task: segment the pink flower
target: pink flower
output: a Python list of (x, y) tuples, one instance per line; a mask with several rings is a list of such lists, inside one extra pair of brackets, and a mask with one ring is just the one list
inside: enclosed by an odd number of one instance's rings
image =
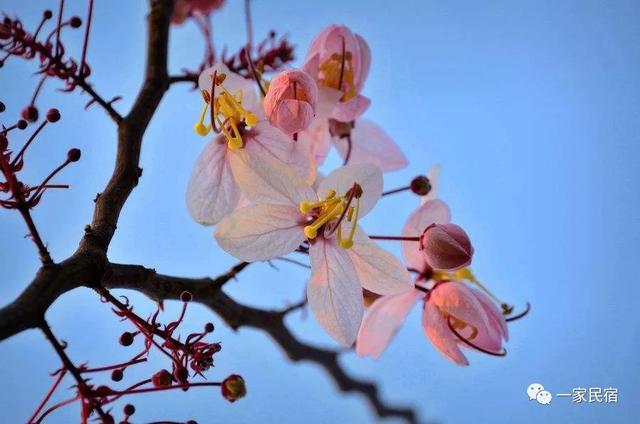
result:
[[(450, 221), (450, 210), (446, 203), (438, 199), (434, 199), (426, 202), (410, 215), (403, 229), (402, 236), (409, 237), (413, 237), (422, 234), (425, 228), (433, 224), (448, 224)], [(420, 244), (413, 241), (402, 241), (403, 255), (408, 265), (421, 273), (423, 273), (431, 269), (432, 265), (428, 263), (425, 257), (424, 252), (420, 250)]]
[(236, 211), (222, 220), (214, 232), (219, 245), (226, 251), (241, 260), (250, 261), (266, 260), (293, 252), (304, 242), (308, 242), (311, 267), (311, 275), (307, 289), (307, 297), (312, 311), (317, 320), (334, 339), (348, 347), (354, 342), (364, 312), (362, 288), (381, 294), (395, 294), (410, 290), (410, 277), (405, 268), (397, 259), (379, 247), (359, 228), (358, 220), (374, 207), (382, 192), (382, 175), (379, 169), (370, 165), (352, 165), (337, 169), (319, 183), (317, 190), (297, 179), (283, 167), (276, 169), (267, 161), (263, 161), (257, 166), (248, 166), (238, 180), (238, 184), (254, 204)]
[(346, 26), (338, 25), (329, 25), (313, 40), (302, 68), (318, 82), (320, 90), (337, 91), (341, 94), (338, 101), (334, 106), (330, 117), (342, 122), (349, 122), (354, 120), (368, 108), (371, 100), (359, 94), (369, 71), (371, 60), (371, 52), (366, 42), (360, 35), (352, 33)]
[[(221, 132), (207, 144), (197, 160), (187, 190), (187, 207), (193, 219), (204, 225), (212, 225), (234, 210), (239, 201), (241, 193), (237, 181), (238, 175), (243, 174), (247, 166), (260, 166), (262, 160), (274, 159), (282, 166), (290, 166), (296, 174), (310, 184), (315, 178), (315, 165), (310, 161), (307, 151), (261, 117), (261, 110), (251, 82), (231, 72), (221, 63), (202, 72), (200, 79), (200, 87), (205, 98), (210, 95), (212, 88), (212, 75), (225, 76), (223, 81), (214, 87), (214, 118), (216, 129)], [(205, 135), (212, 129), (212, 125), (205, 125), (204, 120), (210, 109), (212, 103), (209, 99), (195, 128), (199, 134)]]
[(289, 135), (305, 130), (310, 124), (315, 114), (317, 105), (317, 87), (315, 81), (305, 72), (297, 70), (288, 70), (282, 72), (271, 80), (268, 91), (263, 104), (265, 113), (270, 123), (285, 133)]
[(508, 331), (505, 319), (494, 303), (483, 293), (458, 282), (441, 281), (426, 293), (418, 288), (403, 294), (382, 297), (375, 301), (364, 318), (357, 337), (356, 352), (362, 356), (378, 357), (388, 345), (411, 309), (421, 299), (425, 300), (422, 321), (425, 333), (435, 348), (446, 357), (459, 365), (469, 365), (468, 361), (460, 348), (461, 346), (496, 356), (503, 356), (507, 353), (502, 346), (503, 340), (508, 341)]
[(224, 0), (176, 0), (171, 20), (172, 23), (180, 25), (191, 15), (195, 12), (199, 13), (203, 15), (207, 15), (213, 11), (222, 7)]

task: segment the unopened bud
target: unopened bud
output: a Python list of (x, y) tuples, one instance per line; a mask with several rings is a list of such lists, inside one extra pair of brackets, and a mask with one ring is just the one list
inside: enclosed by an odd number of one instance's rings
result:
[(213, 332), (215, 328), (213, 323), (207, 323), (204, 328), (205, 330), (205, 332), (209, 333)]
[(187, 291), (183, 291), (180, 296), (180, 300), (183, 302), (189, 302), (191, 301), (193, 297), (191, 293)]
[(136, 410), (134, 406), (131, 404), (126, 404), (123, 409), (123, 411), (125, 415), (130, 416), (134, 414)]
[(50, 18), (54, 15), (53, 14), (51, 10), (45, 10), (43, 14), (44, 19), (52, 19)]
[(0, 102), (0, 113), (4, 112), (6, 109), (6, 107), (4, 103), (2, 102)]
[(292, 69), (283, 71), (271, 80), (263, 104), (265, 114), (270, 123), (288, 135), (292, 135), (308, 128), (315, 115), (317, 104), (317, 87), (313, 78), (303, 71)]
[(81, 153), (80, 149), (75, 148), (68, 150), (67, 157), (68, 161), (72, 162), (76, 162), (80, 160), (81, 154)]
[(427, 195), (431, 191), (432, 187), (429, 179), (425, 176), (420, 175), (416, 177), (411, 181), (410, 186), (412, 192), (418, 195), (423, 196)]
[(35, 122), (37, 121), (39, 116), (39, 112), (37, 108), (33, 105), (29, 105), (23, 109), (21, 113), (21, 117), (25, 120), (29, 122)]
[(122, 380), (123, 378), (123, 373), (122, 369), (116, 369), (112, 371), (111, 378), (114, 381), (118, 382)]
[(20, 119), (17, 123), (16, 125), (18, 129), (22, 130), (26, 129), (28, 124), (26, 120)]
[(173, 375), (176, 380), (181, 383), (184, 383), (188, 381), (189, 374), (187, 369), (183, 367), (179, 367), (174, 370), (174, 371)]
[(462, 228), (454, 224), (432, 224), (425, 229), (420, 239), (420, 248), (423, 252), (426, 261), (432, 268), (442, 270), (453, 271), (468, 266), (471, 262), (474, 250), (470, 240), (468, 236)]
[(47, 111), (46, 118), (48, 122), (53, 123), (59, 121), (61, 116), (59, 110), (54, 108), (52, 108)]
[(129, 346), (133, 343), (135, 335), (133, 333), (129, 332), (125, 332), (120, 336), (119, 343), (124, 346)]
[(172, 376), (170, 372), (164, 369), (163, 369), (155, 373), (152, 377), (152, 382), (155, 387), (169, 387), (172, 383)]
[(221, 388), (222, 396), (230, 402), (234, 402), (239, 399), (245, 396), (247, 392), (244, 380), (241, 376), (234, 374), (226, 378), (222, 383)]
[(82, 25), (82, 21), (79, 17), (75, 16), (71, 18), (69, 22), (70, 22), (70, 26), (73, 28), (78, 28)]

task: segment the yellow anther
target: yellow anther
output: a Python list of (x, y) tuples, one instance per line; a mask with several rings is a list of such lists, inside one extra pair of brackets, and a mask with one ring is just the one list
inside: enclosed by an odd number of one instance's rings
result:
[(304, 228), (304, 233), (307, 238), (312, 239), (316, 237), (318, 229), (331, 220), (339, 217), (345, 207), (340, 203), (333, 203), (333, 208), (328, 209), (319, 216), (313, 223), (309, 225)]
[(340, 244), (341, 248), (346, 249), (348, 249), (352, 247), (353, 245), (353, 240), (347, 239), (342, 239), (341, 241), (340, 239)]
[(204, 123), (205, 116), (208, 109), (208, 103), (205, 103), (205, 104), (202, 110), (199, 118), (197, 122), (194, 126), (194, 129), (197, 134), (201, 136), (206, 136), (212, 128), (210, 126), (206, 126)]

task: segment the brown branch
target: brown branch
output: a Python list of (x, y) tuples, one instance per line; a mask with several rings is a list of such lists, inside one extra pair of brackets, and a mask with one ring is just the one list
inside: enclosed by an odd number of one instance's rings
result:
[(158, 274), (155, 270), (136, 265), (111, 264), (111, 277), (103, 283), (108, 288), (120, 288), (136, 290), (155, 300), (179, 299), (182, 292), (187, 291), (193, 295), (193, 300), (209, 307), (227, 323), (234, 330), (244, 327), (256, 328), (265, 332), (280, 346), (289, 359), (293, 361), (308, 361), (316, 363), (325, 369), (335, 382), (340, 390), (346, 392), (358, 392), (365, 396), (379, 417), (399, 417), (410, 423), (418, 422), (414, 409), (393, 407), (386, 404), (380, 397), (377, 386), (373, 382), (359, 380), (348, 375), (339, 363), (339, 352), (332, 350), (316, 347), (300, 342), (285, 325), (284, 318), (290, 307), (281, 311), (259, 309), (239, 304), (219, 288), (239, 272), (238, 267), (245, 268), (245, 263), (236, 266), (228, 273), (215, 278), (183, 278)]
[(169, 84), (167, 72), (167, 53), (169, 26), (173, 2), (169, 0), (150, 0), (151, 9), (147, 18), (148, 26), (147, 58), (144, 83), (129, 114), (120, 121), (118, 127), (118, 141), (115, 165), (112, 176), (103, 192), (96, 201), (92, 224), (88, 226), (77, 250), (72, 256), (58, 264), (49, 265), (41, 268), (22, 294), (11, 303), (0, 309), (0, 341), (27, 329), (39, 327), (49, 306), (61, 295), (67, 291), (85, 285), (95, 284), (103, 279), (108, 268), (107, 249), (115, 230), (121, 210), (132, 190), (136, 186), (141, 173), (139, 166), (140, 151), (144, 132)]

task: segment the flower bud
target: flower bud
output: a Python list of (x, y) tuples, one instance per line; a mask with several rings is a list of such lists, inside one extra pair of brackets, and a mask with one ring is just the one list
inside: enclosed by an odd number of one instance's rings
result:
[(222, 396), (230, 402), (234, 402), (239, 399), (246, 395), (246, 388), (244, 380), (241, 376), (234, 374), (227, 377), (222, 383), (221, 388)]
[(180, 300), (183, 302), (189, 302), (191, 301), (193, 297), (191, 293), (187, 291), (183, 291), (180, 296)]
[(39, 112), (37, 108), (33, 105), (29, 105), (23, 109), (21, 113), (21, 117), (25, 120), (29, 122), (33, 122), (37, 121), (39, 116)]
[(410, 186), (412, 192), (420, 196), (425, 196), (431, 191), (432, 187), (429, 179), (425, 176), (420, 175), (416, 177), (411, 181)]
[(136, 410), (134, 406), (131, 404), (126, 404), (123, 409), (123, 411), (125, 415), (130, 416), (134, 414)]
[(156, 373), (152, 377), (152, 381), (153, 385), (157, 388), (162, 387), (169, 387), (172, 383), (172, 376), (170, 372), (164, 369), (162, 369)]
[(435, 269), (451, 271), (459, 269), (468, 266), (471, 262), (474, 251), (469, 238), (463, 229), (455, 224), (432, 224), (425, 229), (420, 239), (420, 247), (428, 264)]
[(129, 346), (133, 343), (134, 339), (134, 334), (130, 332), (123, 332), (121, 336), (120, 335), (119, 343), (123, 346)]
[(81, 152), (80, 149), (75, 148), (68, 150), (67, 156), (67, 160), (70, 162), (78, 162), (81, 156)]
[(52, 108), (47, 111), (46, 118), (48, 122), (53, 123), (58, 122), (61, 116), (59, 110), (54, 108)]
[(123, 373), (122, 369), (116, 369), (112, 371), (111, 378), (114, 381), (118, 382), (122, 380), (123, 378)]
[(23, 130), (27, 128), (28, 123), (24, 119), (20, 119), (17, 123), (16, 125), (18, 129)]
[(70, 26), (73, 28), (79, 28), (82, 24), (82, 20), (77, 16), (73, 16), (70, 20)]
[(6, 107), (4, 103), (2, 102), (0, 102), (0, 113), (4, 112), (6, 109)]
[(213, 323), (209, 323), (211, 322), (205, 324), (205, 329), (204, 327), (205, 332), (209, 333), (213, 332), (215, 328)]
[(174, 370), (174, 371), (173, 375), (176, 380), (181, 383), (186, 383), (188, 380), (189, 374), (187, 369), (183, 367), (179, 367)]
[(264, 108), (265, 114), (271, 124), (289, 135), (305, 130), (310, 124), (315, 114), (317, 105), (317, 87), (315, 81), (303, 71), (293, 69), (284, 71), (271, 80), (268, 91), (264, 100)]
[(44, 19), (52, 19), (50, 18), (54, 15), (53, 14), (51, 10), (45, 10), (43, 14)]

